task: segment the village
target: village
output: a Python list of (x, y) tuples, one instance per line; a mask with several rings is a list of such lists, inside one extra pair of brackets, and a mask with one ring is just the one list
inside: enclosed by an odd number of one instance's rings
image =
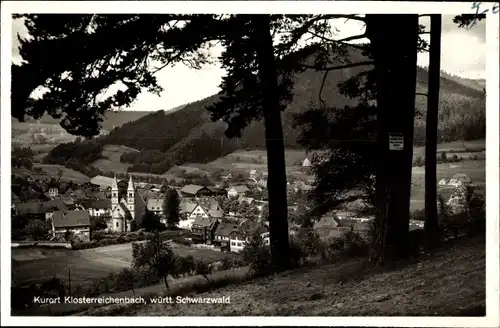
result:
[[(177, 192), (179, 200), (179, 221), (176, 228), (189, 231), (190, 235), (187, 239), (193, 247), (201, 247), (224, 252), (242, 252), (251, 232), (259, 231), (265, 245), (269, 245), (269, 237), (267, 211), (267, 173), (253, 169), (248, 171), (246, 180), (238, 184), (228, 183), (232, 178), (231, 173), (222, 174), (220, 179), (227, 187), (221, 185), (209, 186), (189, 184), (181, 186), (168, 186), (164, 184), (135, 181), (131, 175), (128, 180), (95, 175), (87, 184), (81, 185), (63, 182), (54, 179), (42, 181), (44, 194), (36, 194), (30, 199), (22, 201), (15, 192), (16, 184), (12, 189), (12, 216), (21, 216), (45, 221), (47, 229), (45, 242), (68, 242), (70, 235), (72, 242), (89, 242), (92, 238), (91, 230), (101, 229), (108, 233), (124, 234), (139, 229), (147, 212), (152, 213), (166, 226), (165, 211), (165, 190), (170, 187)], [(313, 223), (312, 229), (316, 231), (321, 238), (342, 237), (343, 233), (355, 230), (363, 236), (369, 229), (370, 216), (353, 210), (341, 210), (327, 213)], [(298, 212), (310, 209), (304, 195), (313, 187), (302, 181), (289, 181), (288, 186), (289, 202), (288, 211), (291, 218)], [(463, 202), (466, 187), (472, 183), (470, 178), (464, 174), (456, 174), (449, 179), (441, 179), (438, 184), (440, 188), (452, 188), (447, 204), (454, 207)], [(289, 219), (289, 235), (296, 234), (302, 223)], [(423, 228), (423, 221), (411, 220), (412, 229)], [(306, 157), (301, 164), (305, 171), (311, 166), (311, 161)], [(99, 227), (92, 223), (95, 219), (105, 223), (105, 227)], [(28, 183), (41, 183), (28, 178)], [(13, 242), (22, 241), (16, 239), (13, 231)]]

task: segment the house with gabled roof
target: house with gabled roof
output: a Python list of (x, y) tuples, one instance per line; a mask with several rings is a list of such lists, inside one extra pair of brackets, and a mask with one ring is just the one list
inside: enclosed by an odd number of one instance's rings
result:
[(306, 157), (302, 162), (302, 167), (311, 167), (311, 160), (310, 162), (309, 158)]
[(182, 197), (186, 197), (193, 198), (207, 196), (212, 196), (213, 194), (211, 190), (204, 186), (195, 185), (189, 184), (190, 185), (186, 185), (180, 190)]
[(164, 199), (160, 198), (148, 198), (147, 201), (147, 207), (148, 211), (155, 213), (157, 215), (163, 215), (163, 209)]
[(243, 185), (236, 185), (238, 186), (234, 186), (230, 187), (227, 189), (229, 198), (230, 197), (237, 197), (244, 196), (249, 190), (247, 186)]
[(201, 216), (196, 218), (192, 225), (191, 229), (192, 233), (192, 239), (194, 243), (201, 243), (212, 244), (216, 228), (217, 228), (220, 222), (219, 219), (210, 217), (203, 217)]
[(219, 224), (215, 232), (213, 244), (221, 249), (221, 251), (225, 251), (230, 252), (230, 236), (233, 231), (238, 229), (238, 223), (231, 221), (224, 221)]
[(53, 215), (51, 220), (52, 228), (52, 234), (54, 239), (60, 234), (63, 238), (67, 231), (72, 233), (82, 241), (90, 241), (90, 217), (88, 211), (56, 211)]

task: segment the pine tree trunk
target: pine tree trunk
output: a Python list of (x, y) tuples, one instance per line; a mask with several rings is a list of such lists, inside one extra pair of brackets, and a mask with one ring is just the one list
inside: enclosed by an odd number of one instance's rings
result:
[(279, 95), (278, 90), (278, 84), (273, 45), (270, 29), (270, 20), (269, 15), (255, 15), (252, 19), (259, 69), (259, 77), (261, 82), (263, 99), (263, 110), (268, 166), (268, 188), (270, 245), (273, 269), (277, 271), (286, 270), (289, 266), (289, 242), (287, 212), (286, 175), (285, 154)]
[[(409, 216), (413, 146), (413, 134), (415, 107), (416, 73), (418, 29), (418, 15), (395, 15), (366, 15), (367, 25), (366, 32), (371, 44), (371, 52), (375, 62), (375, 67), (377, 91), (378, 123), (378, 153), (376, 177), (376, 189), (377, 209), (375, 223), (375, 236), (370, 254), (370, 260), (377, 265), (382, 265), (387, 258), (398, 258), (404, 255), (407, 248), (409, 225)], [(390, 136), (403, 136), (403, 150), (394, 150), (390, 149)]]
[(440, 66), (441, 44), (441, 21), (442, 19), (440, 14), (432, 14), (431, 19), (430, 44), (429, 59), (428, 95), (427, 104), (426, 133), (425, 164), (425, 223), (424, 228), (428, 247), (435, 246), (439, 236), (439, 230), (437, 204), (437, 181), (436, 168), (437, 162), (436, 158), (437, 146), (438, 118), (440, 82)]

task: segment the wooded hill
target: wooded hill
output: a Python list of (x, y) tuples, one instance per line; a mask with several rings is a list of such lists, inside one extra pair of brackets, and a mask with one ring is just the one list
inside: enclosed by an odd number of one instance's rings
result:
[[(229, 139), (224, 136), (225, 122), (211, 122), (210, 114), (205, 108), (216, 101), (220, 95), (214, 95), (201, 100), (188, 104), (173, 112), (158, 111), (147, 115), (112, 130), (110, 134), (102, 139), (102, 143), (124, 145), (141, 150), (141, 153), (124, 154), (121, 161), (136, 164), (129, 170), (162, 174), (173, 165), (188, 162), (208, 162), (239, 149), (265, 149), (263, 121), (251, 123), (245, 130), (241, 139)], [(481, 86), (483, 81), (469, 80), (443, 73), (441, 78), (439, 136), (441, 142), (457, 140), (468, 140), (485, 137), (485, 96)], [(319, 93), (323, 78), (323, 73), (310, 68), (303, 72), (295, 74), (295, 83), (293, 91), (294, 98), (283, 114), (283, 122), (285, 145), (289, 148), (299, 148), (296, 141), (299, 131), (293, 128), (294, 115), (319, 106), (320, 102)], [(348, 98), (340, 94), (338, 84), (370, 68), (368, 65), (331, 71), (326, 78), (321, 98), (329, 108), (341, 108), (347, 105), (355, 105), (357, 100)], [(416, 95), (416, 110), (423, 114), (416, 117), (415, 144), (423, 144), (425, 135), (425, 114), (427, 98), (421, 95)], [(417, 67), (417, 93), (427, 93), (427, 79), (428, 73), (426, 69)], [(358, 51), (350, 47), (348, 56), (352, 62), (367, 60)]]

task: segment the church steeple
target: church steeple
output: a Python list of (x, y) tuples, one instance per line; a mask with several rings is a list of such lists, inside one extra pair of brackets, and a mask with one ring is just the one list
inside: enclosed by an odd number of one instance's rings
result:
[(132, 178), (132, 176), (130, 176), (130, 179), (129, 179), (127, 191), (133, 191), (135, 190)]
[(119, 200), (119, 191), (117, 183), (116, 174), (113, 180), (111, 189), (112, 193), (112, 195), (111, 200), (112, 204), (118, 204)]

